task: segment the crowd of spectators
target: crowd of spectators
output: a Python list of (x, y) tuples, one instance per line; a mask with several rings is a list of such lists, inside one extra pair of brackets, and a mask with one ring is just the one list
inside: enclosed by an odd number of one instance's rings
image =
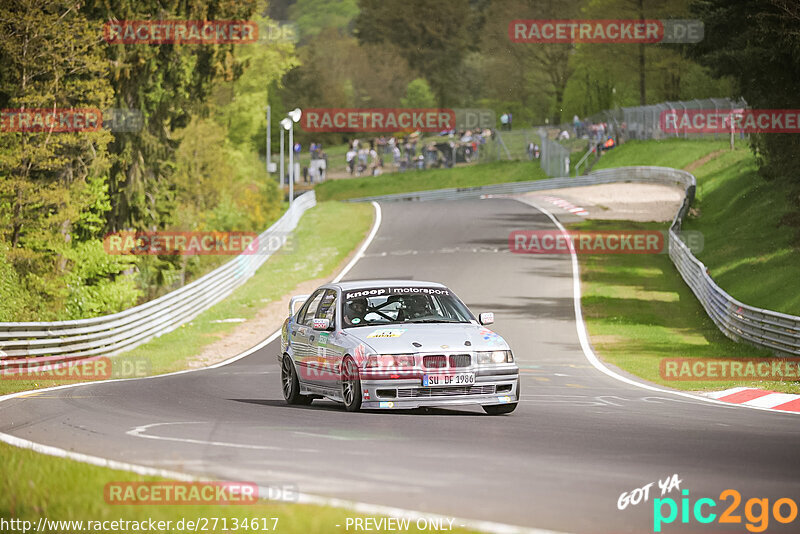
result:
[(381, 136), (369, 140), (353, 139), (350, 143), (345, 158), (347, 168), (349, 173), (356, 176), (366, 175), (377, 176), (385, 172), (386, 166), (391, 165), (398, 172), (436, 168), (448, 168), (457, 163), (474, 161), (478, 156), (481, 146), (494, 135), (492, 129), (478, 130), (446, 131), (440, 132), (438, 136), (425, 140), (418, 131), (403, 137)]

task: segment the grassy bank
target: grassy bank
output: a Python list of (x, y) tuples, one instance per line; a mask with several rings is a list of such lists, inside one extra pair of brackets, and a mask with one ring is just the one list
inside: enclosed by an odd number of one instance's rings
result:
[[(800, 393), (800, 381), (770, 382), (697, 381), (683, 382), (661, 380), (658, 366), (662, 358), (689, 357), (696, 358), (770, 357), (771, 352), (728, 340), (713, 323), (666, 255), (579, 255), (583, 285), (582, 305), (592, 344), (603, 359), (647, 380), (684, 390), (719, 390), (738, 385), (796, 393)], [(795, 314), (800, 313), (800, 279), (797, 275), (800, 256), (790, 245), (793, 230), (777, 224), (789, 208), (786, 191), (777, 184), (766, 184), (756, 175), (753, 154), (742, 146), (734, 151), (721, 152), (692, 171), (698, 179), (698, 202), (684, 229), (703, 232), (705, 249), (697, 256), (710, 267), (710, 272), (721, 287), (745, 303)], [(718, 142), (673, 140), (665, 143), (630, 143), (603, 157), (602, 163), (684, 166), (720, 150)], [(668, 223), (641, 223), (601, 221), (584, 221), (570, 226), (574, 230), (647, 229), (667, 230)]]
[(526, 161), (504, 161), (484, 164), (477, 164), (447, 169), (436, 169), (387, 174), (379, 177), (365, 177), (327, 181), (316, 187), (317, 198), (321, 200), (340, 200), (370, 196), (459, 187), (472, 187), (500, 183), (535, 180), (548, 178), (537, 163)]
[(702, 232), (705, 237), (705, 248), (698, 256), (709, 269), (712, 276), (722, 288), (739, 300), (750, 305), (800, 316), (800, 250), (792, 244), (798, 230), (781, 224), (781, 219), (792, 211), (792, 191), (786, 182), (767, 182), (758, 176), (755, 160), (750, 152), (742, 150), (724, 154), (700, 168), (697, 173), (698, 183), (697, 196), (692, 213), (683, 228)]
[[(723, 140), (704, 139), (688, 140), (676, 138), (671, 138), (660, 141), (630, 141), (611, 150), (604, 154), (594, 166), (593, 170), (625, 166), (648, 165), (671, 167), (681, 169), (711, 153), (730, 148), (729, 141)], [(744, 144), (740, 141), (739, 147), (744, 148)]]
[[(0, 459), (5, 473), (0, 482), (0, 518), (31, 521), (33, 530), (41, 517), (54, 521), (145, 521), (172, 521), (172, 527), (181, 519), (196, 521), (201, 518), (217, 518), (217, 528), (212, 530), (213, 522), (206, 523), (208, 532), (222, 532), (223, 517), (227, 522), (227, 532), (248, 531), (273, 531), (289, 533), (345, 532), (345, 519), (364, 516), (351, 511), (329, 507), (260, 501), (256, 504), (240, 505), (107, 505), (104, 496), (104, 486), (110, 482), (136, 482), (165, 480), (154, 477), (145, 477), (127, 472), (98, 467), (44, 455), (0, 443)], [(241, 522), (245, 519), (257, 521), (257, 528), (233, 528), (233, 521)], [(46, 532), (77, 532), (82, 529), (73, 527), (43, 529)], [(146, 527), (141, 530), (131, 528), (114, 530), (114, 532), (133, 532), (148, 531)], [(165, 532), (189, 532), (192, 528), (172, 529)], [(409, 531), (418, 532), (412, 520)]]
[[(254, 276), (224, 300), (199, 315), (187, 324), (120, 356), (126, 359), (149, 362), (150, 374), (159, 374), (186, 368), (187, 361), (236, 327), (236, 323), (218, 323), (213, 321), (235, 318), (249, 319), (270, 302), (280, 298), (301, 282), (329, 275), (341, 262), (365, 237), (371, 226), (374, 214), (372, 206), (347, 204), (324, 201), (305, 213), (290, 240), (290, 245), (270, 257)], [(64, 384), (53, 380), (0, 380), (0, 394)], [(331, 221), (347, 221), (347, 224), (331, 224)]]

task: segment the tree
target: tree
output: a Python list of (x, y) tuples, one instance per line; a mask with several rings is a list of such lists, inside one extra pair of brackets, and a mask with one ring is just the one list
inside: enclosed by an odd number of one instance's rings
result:
[(401, 106), (407, 108), (430, 108), (435, 106), (435, 98), (426, 80), (419, 78), (410, 82), (406, 91), (406, 96), (401, 99)]
[[(109, 79), (114, 89), (114, 107), (139, 110), (143, 113), (145, 126), (140, 132), (116, 133), (109, 149), (113, 155), (110, 177), (110, 191), (113, 202), (108, 228), (113, 231), (125, 228), (150, 229), (162, 227), (169, 222), (174, 209), (174, 190), (169, 179), (172, 169), (172, 160), (178, 144), (173, 137), (174, 131), (188, 124), (193, 114), (208, 113), (203, 104), (210, 93), (214, 79), (221, 78), (232, 80), (241, 74), (244, 66), (235, 58), (233, 44), (112, 44), (104, 47), (111, 69)], [(157, 0), (121, 0), (112, 4), (102, 0), (87, 0), (80, 10), (95, 21), (153, 19), (216, 20), (248, 20), (256, 8), (256, 1), (199, 0), (194, 2), (177, 2), (165, 4)]]
[(454, 101), (459, 86), (458, 73), (468, 53), (478, 48), (478, 35), (484, 23), (484, 2), (472, 2), (468, 0), (407, 0), (399, 7), (396, 3), (379, 0), (359, 0), (359, 6), (361, 10), (355, 21), (355, 34), (361, 44), (367, 43), (391, 45), (408, 62), (409, 66), (430, 83), (436, 96), (440, 107), (445, 107)]
[[(692, 6), (693, 12), (705, 22), (705, 39), (690, 49), (690, 54), (718, 76), (728, 76), (736, 81), (738, 95), (744, 98), (751, 109), (781, 109), (798, 107), (797, 84), (800, 77), (800, 7), (795, 0), (696, 0)], [(780, 178), (797, 182), (800, 175), (800, 140), (796, 134), (759, 133), (751, 135), (751, 143), (759, 161), (760, 173), (767, 179)], [(800, 225), (800, 217), (796, 217), (795, 224)]]
[[(0, 134), (0, 241), (7, 242), (6, 254), (19, 275), (19, 281), (33, 297), (30, 302), (35, 306), (57, 307), (69, 291), (58, 278), (70, 269), (70, 251), (76, 240), (94, 238), (91, 222), (80, 215), (95, 206), (93, 195), (86, 193), (98, 185), (102, 188), (107, 167), (106, 148), (111, 135), (102, 129), (58, 133), (51, 128), (41, 131), (11, 131)], [(102, 111), (111, 103), (112, 91), (106, 77), (108, 66), (98, 46), (102, 31), (77, 11), (78, 3), (70, 0), (22, 0), (0, 3), (0, 100), (0, 108), (17, 110), (94, 108)]]

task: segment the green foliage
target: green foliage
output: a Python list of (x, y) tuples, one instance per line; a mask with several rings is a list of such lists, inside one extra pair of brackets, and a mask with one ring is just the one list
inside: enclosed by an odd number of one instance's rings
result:
[(405, 97), (401, 99), (401, 106), (407, 108), (431, 108), (436, 106), (435, 97), (431, 90), (429, 85), (425, 79), (418, 78), (409, 83), (407, 88)]
[(483, 24), (483, 13), (479, 5), (468, 0), (429, 1), (425, 0), (406, 0), (401, 7), (394, 3), (380, 0), (359, 0), (360, 13), (355, 21), (355, 31), (360, 43), (382, 44), (393, 47), (408, 63), (410, 67), (420, 73), (432, 86), (440, 107), (451, 105), (453, 90), (459, 82), (459, 73), (467, 54), (477, 49), (478, 41), (475, 36)]
[(345, 33), (349, 31), (354, 18), (358, 15), (359, 9), (356, 0), (298, 0), (290, 8), (291, 19), (297, 24), (300, 37), (303, 41), (316, 36), (325, 28), (333, 28)]
[[(695, 0), (692, 7), (695, 14), (704, 20), (706, 39), (693, 48), (691, 54), (718, 76), (729, 76), (735, 80), (738, 92), (752, 109), (784, 109), (797, 107), (797, 82), (800, 77), (800, 4), (793, 0)], [(764, 178), (789, 180), (795, 184), (795, 193), (799, 190), (797, 178), (800, 174), (800, 159), (796, 157), (800, 149), (800, 140), (796, 134), (763, 133), (751, 135), (752, 146), (759, 163), (759, 172)], [(787, 217), (787, 222), (800, 228), (800, 214)], [(800, 198), (795, 198), (796, 213), (800, 208)]]
[(15, 320), (20, 314), (20, 310), (25, 310), (29, 308), (29, 296), (22, 286), (19, 276), (11, 263), (7, 260), (8, 246), (0, 242), (0, 297), (0, 322), (6, 322)]
[(101, 240), (90, 240), (65, 249), (64, 255), (72, 264), (69, 273), (66, 277), (68, 292), (65, 306), (58, 319), (76, 319), (113, 313), (135, 305), (142, 292), (137, 288), (132, 272), (134, 268), (134, 257), (107, 254)]

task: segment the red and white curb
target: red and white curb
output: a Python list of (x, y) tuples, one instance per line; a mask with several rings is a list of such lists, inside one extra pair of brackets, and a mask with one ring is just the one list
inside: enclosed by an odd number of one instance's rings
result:
[(577, 215), (584, 216), (588, 215), (588, 211), (582, 207), (576, 206), (568, 201), (565, 200), (558, 197), (548, 196), (542, 196), (541, 198), (552, 204), (557, 206), (562, 209), (570, 213)]
[(761, 408), (800, 413), (800, 395), (794, 394), (787, 394), (752, 388), (742, 387), (737, 387), (722, 391), (709, 393), (705, 396), (715, 399), (726, 402)]

